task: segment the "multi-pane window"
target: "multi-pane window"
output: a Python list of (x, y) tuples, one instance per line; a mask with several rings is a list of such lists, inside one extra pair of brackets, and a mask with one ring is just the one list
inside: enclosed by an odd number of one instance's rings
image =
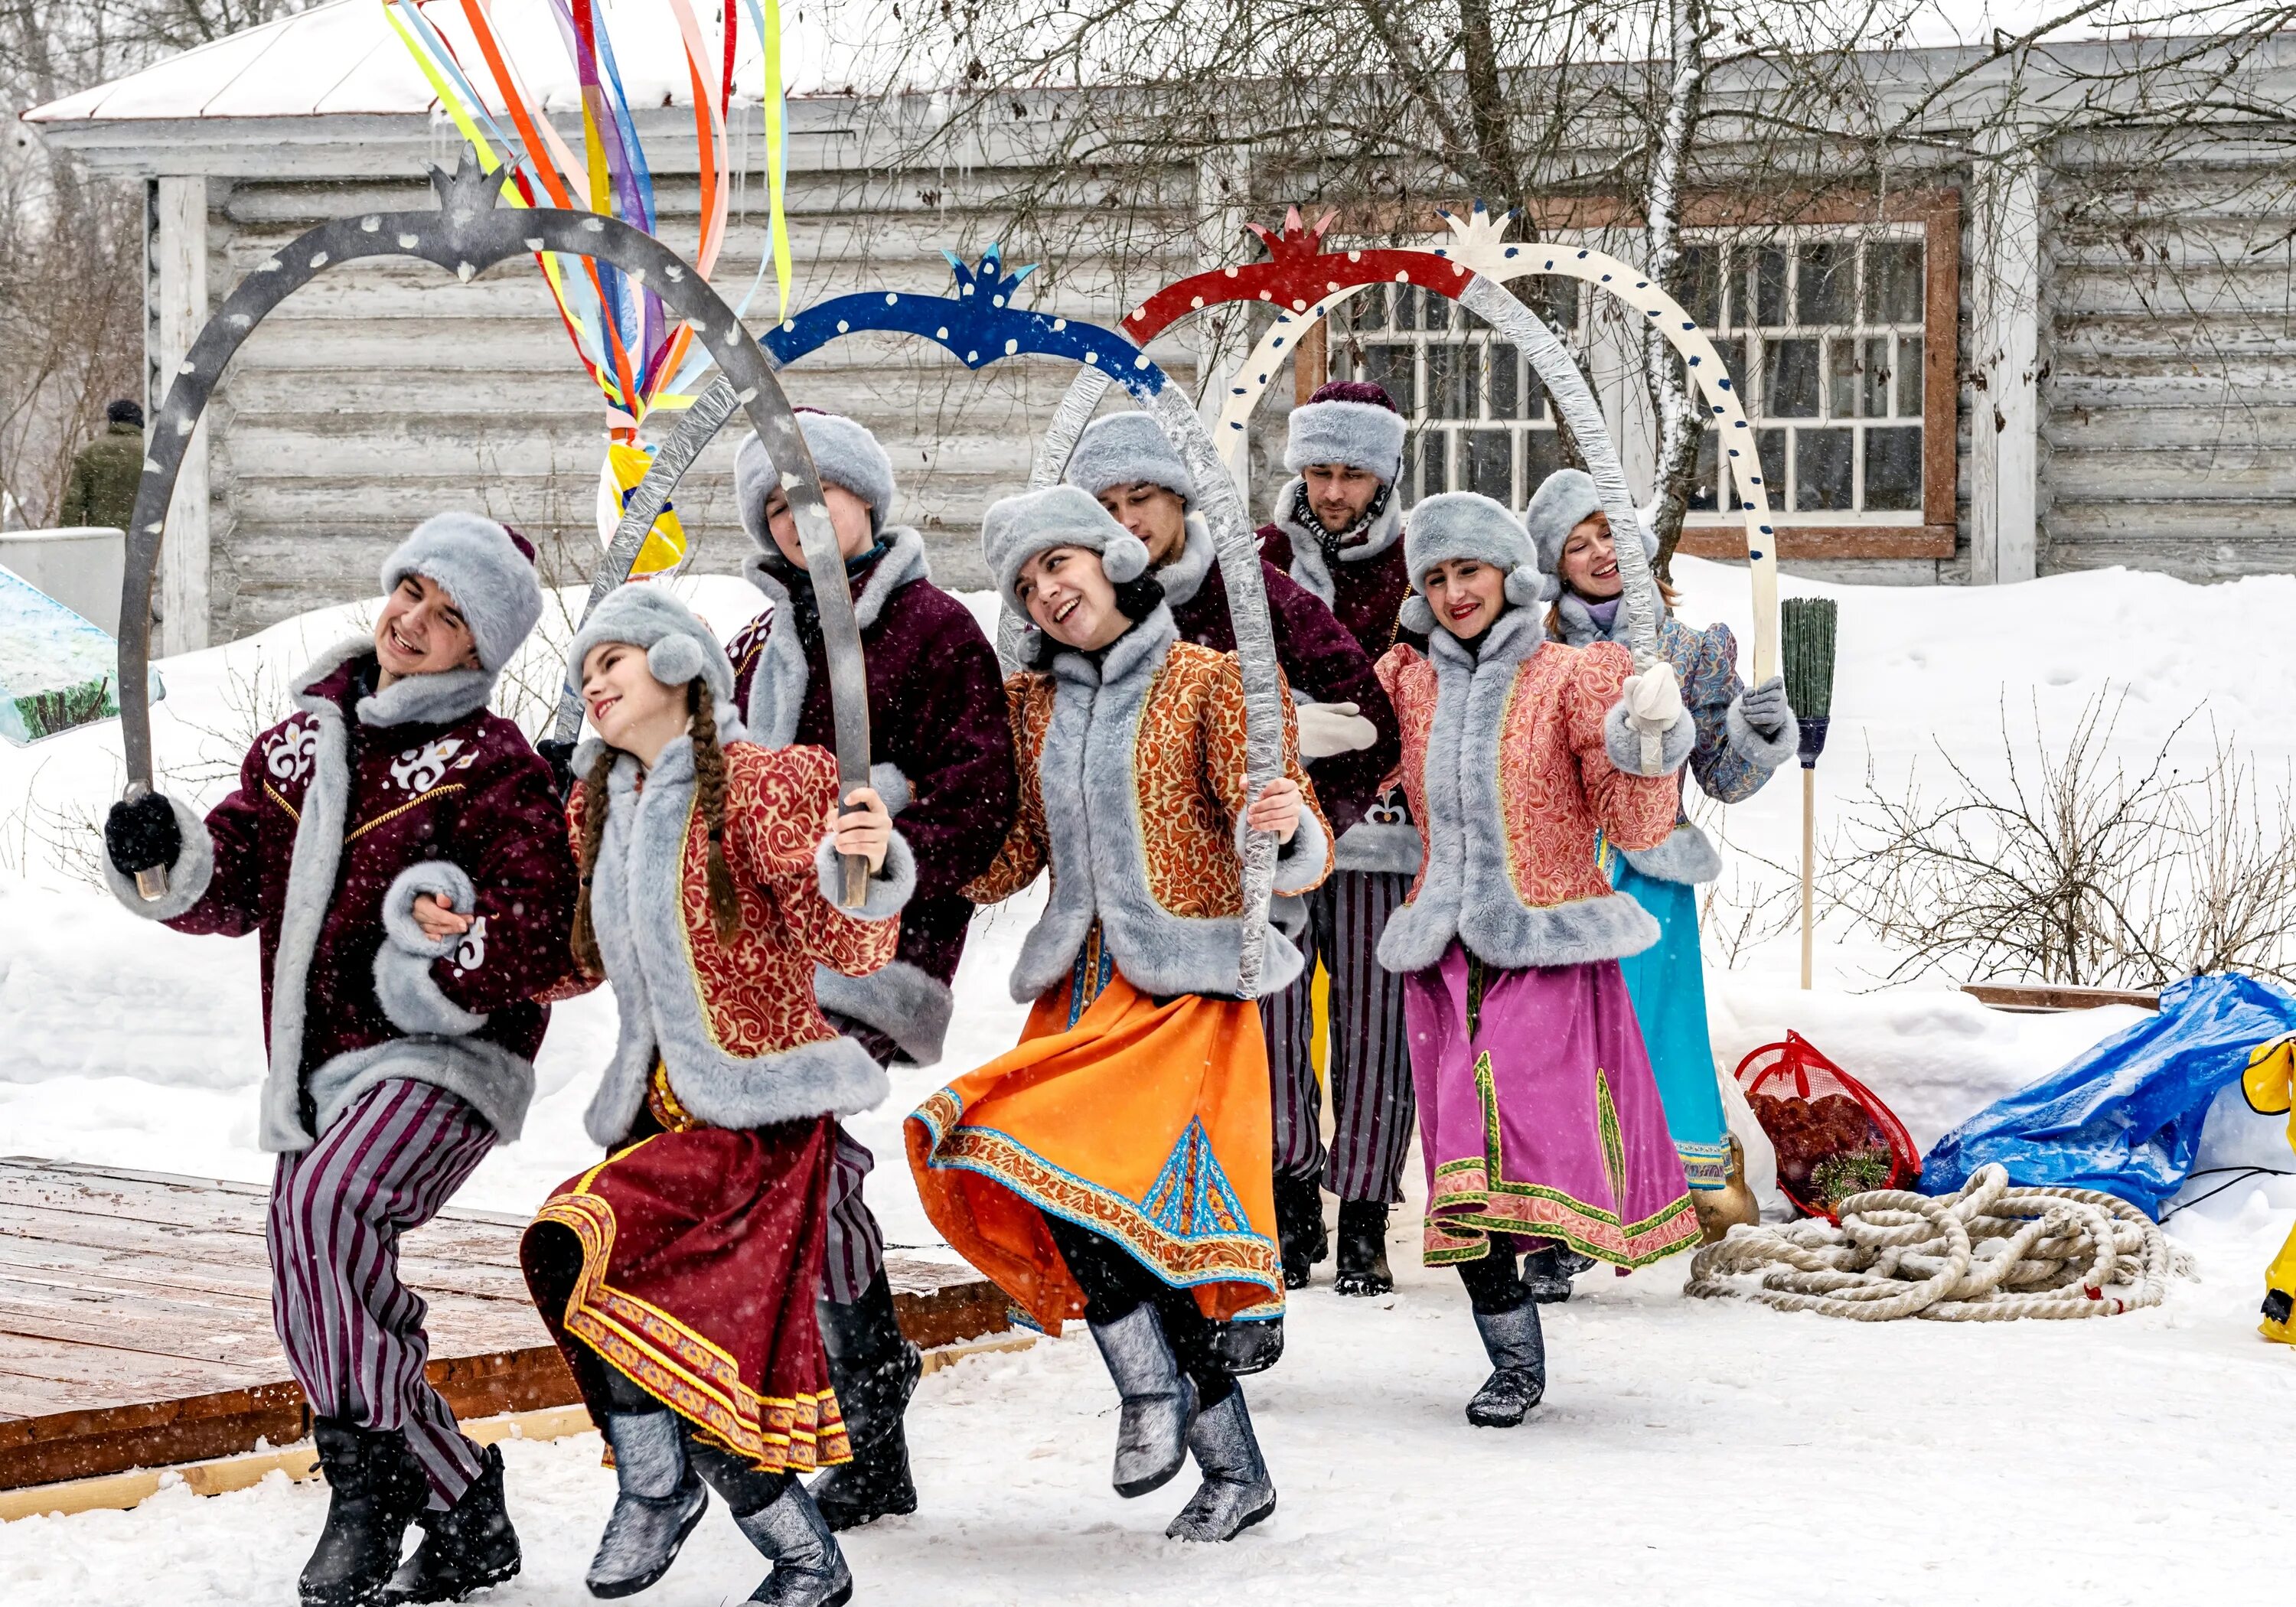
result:
[[(1786, 229), (1754, 241), (1707, 237), (1685, 245), (1692, 316), (1710, 333), (1738, 387), (1755, 434), (1771, 507), (1801, 522), (1919, 523), (1923, 504), (1923, 241), (1915, 229), (1901, 234)], [(1726, 521), (1712, 478), (1710, 432), (1694, 508)]]
[[(1690, 235), (1685, 247), (1691, 315), (1713, 337), (1753, 426), (1772, 510), (1800, 524), (1920, 524), (1923, 502), (1923, 241), (1918, 225), (1868, 229), (1782, 228), (1741, 238), (1710, 233)], [(1331, 373), (1382, 383), (1413, 422), (1402, 488), (1406, 503), (1448, 488), (1481, 491), (1518, 508), (1562, 459), (1546, 392), (1518, 348), (1451, 302), (1406, 284), (1364, 291), (1332, 319)], [(1545, 311), (1580, 352), (1590, 344), (1592, 308), (1574, 281), (1540, 282)], [(1734, 494), (1717, 482), (1713, 431), (1706, 433), (1690, 515), (1693, 523), (1730, 523)]]
[[(1330, 368), (1333, 375), (1382, 384), (1412, 422), (1401, 488), (1406, 504), (1451, 488), (1480, 492), (1519, 508), (1545, 475), (1563, 465), (1546, 394), (1519, 348), (1443, 297), (1406, 284), (1365, 290), (1342, 307), (1331, 330)], [(1546, 316), (1567, 331), (1578, 328), (1580, 299), (1575, 282), (1557, 281), (1542, 287)]]

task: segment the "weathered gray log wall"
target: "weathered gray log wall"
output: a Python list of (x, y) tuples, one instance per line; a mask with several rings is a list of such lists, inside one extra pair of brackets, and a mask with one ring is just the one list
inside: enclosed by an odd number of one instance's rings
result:
[(2047, 572), (2126, 564), (2204, 581), (2296, 569), (2296, 234), (2291, 230), (2296, 160), (2284, 143), (2251, 146), (2228, 140), (2168, 161), (2114, 160), (2112, 152), (2057, 156), (2046, 199), (2044, 341), (2041, 570)]
[[(534, 537), (551, 580), (581, 579), (597, 551), (594, 514), (606, 422), (604, 402), (578, 365), (537, 267), (521, 260), (460, 284), (416, 262), (347, 265), (299, 293), (250, 338), (209, 413), (212, 492), (211, 641), (232, 640), (304, 610), (372, 594), (381, 558), (416, 521), (445, 507), (477, 508)], [(985, 586), (976, 545), (979, 513), (989, 499), (1024, 482), (1032, 444), (1071, 377), (1069, 365), (1012, 361), (973, 373), (940, 350), (902, 339), (854, 337), (796, 365), (784, 381), (795, 402), (855, 415), (876, 430), (893, 459), (902, 495), (893, 518), (922, 528), (944, 584)], [(796, 305), (878, 285), (939, 295), (952, 284), (944, 245), (972, 257), (996, 240), (1004, 219), (964, 207), (943, 187), (931, 199), (832, 175), (793, 175), (791, 216)], [(209, 187), (210, 304), (279, 245), (317, 222), (357, 211), (429, 206), (430, 188), (411, 176), (404, 184), (215, 181)], [(1023, 287), (1024, 305), (1108, 322), (1178, 264), (1103, 247), (1102, 222), (1080, 206), (1077, 218), (1037, 218), (1037, 242), (1080, 243)], [(706, 572), (732, 572), (750, 549), (732, 497), (732, 458), (744, 430), (727, 430), (687, 480), (676, 504)], [(765, 234), (761, 189), (752, 186), (749, 216), (735, 220), (713, 279), (734, 300), (756, 271)], [(663, 185), (666, 237), (691, 243), (699, 191), (688, 179)], [(1193, 373), (1188, 347), (1160, 342), (1155, 355), (1185, 379)], [(750, 326), (763, 331), (775, 312), (770, 277), (750, 308)], [(647, 433), (673, 429), (675, 414), (660, 413)]]

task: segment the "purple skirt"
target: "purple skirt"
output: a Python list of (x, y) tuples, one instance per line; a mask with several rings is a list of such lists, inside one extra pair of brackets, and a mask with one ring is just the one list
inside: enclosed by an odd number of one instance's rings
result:
[(1622, 1267), (1644, 1266), (1696, 1242), (1700, 1229), (1620, 969), (1613, 961), (1549, 968), (1485, 969), (1474, 1030), (1469, 1029), (1470, 959), (1456, 940), (1438, 964), (1406, 978), (1405, 1009), (1429, 1189), (1423, 1254), (1428, 1264), (1474, 1261), (1488, 1254), (1489, 1234), (1554, 1238), (1587, 1255)]

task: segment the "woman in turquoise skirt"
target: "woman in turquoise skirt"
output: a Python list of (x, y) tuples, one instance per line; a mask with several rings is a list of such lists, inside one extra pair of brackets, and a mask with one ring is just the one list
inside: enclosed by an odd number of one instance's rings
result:
[[(1659, 943), (1620, 962), (1657, 1078), (1669, 1127), (1704, 1226), (1730, 1176), (1728, 1135), (1708, 1030), (1695, 889), (1719, 874), (1719, 857), (1704, 834), (1678, 810), (1675, 832), (1657, 849), (1633, 851), (1602, 843), (1599, 857), (1614, 887), (1633, 896), (1661, 925)], [(1698, 734), (1687, 771), (1708, 796), (1726, 805), (1748, 799), (1797, 751), (1798, 728), (1779, 676), (1749, 691), (1736, 671), (1734, 637), (1726, 625), (1695, 630), (1669, 615), (1660, 628), (1659, 651), (1675, 668)], [(1562, 591), (1549, 617), (1548, 634), (1572, 645), (1626, 638), (1621, 583), (1609, 524), (1589, 475), (1564, 469), (1544, 481), (1523, 515), (1543, 570), (1558, 578)], [(1670, 609), (1675, 598), (1662, 581), (1659, 590)], [(1645, 550), (1654, 558), (1655, 543), (1644, 530)]]

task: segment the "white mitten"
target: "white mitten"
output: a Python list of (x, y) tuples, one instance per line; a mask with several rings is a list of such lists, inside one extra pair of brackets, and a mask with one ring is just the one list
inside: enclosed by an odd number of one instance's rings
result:
[(1662, 743), (1664, 736), (1685, 714), (1678, 677), (1670, 661), (1661, 658), (1626, 679), (1620, 692), (1628, 726), (1639, 738), (1644, 775), (1662, 772)]
[(1299, 752), (1304, 760), (1367, 749), (1378, 740), (1374, 724), (1359, 714), (1358, 706), (1351, 701), (1327, 703), (1302, 702), (1297, 708)]

